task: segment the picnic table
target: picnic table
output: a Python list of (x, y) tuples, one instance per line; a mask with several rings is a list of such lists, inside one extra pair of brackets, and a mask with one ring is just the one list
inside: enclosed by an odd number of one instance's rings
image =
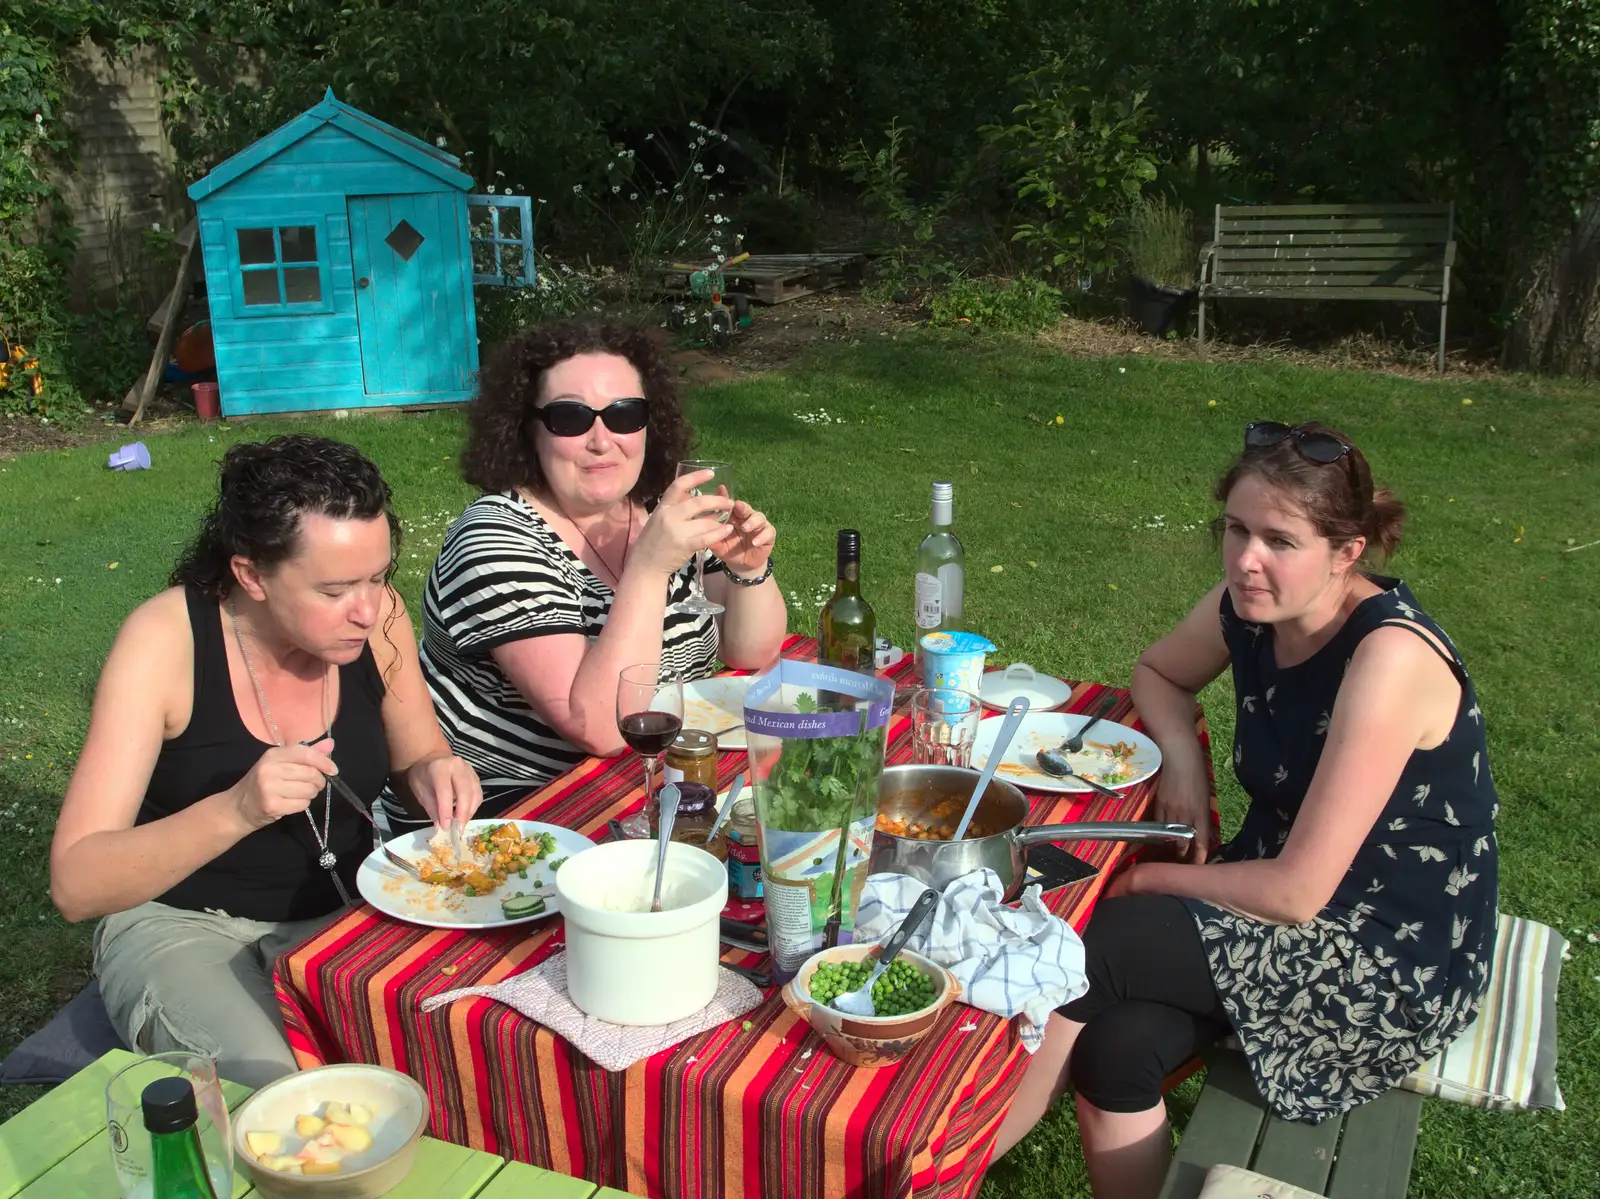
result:
[[(0, 1199), (64, 1199), (69, 1196), (111, 1199), (120, 1193), (113, 1167), (109, 1143), (105, 1089), (112, 1076), (138, 1056), (125, 1050), (113, 1050), (0, 1126)], [(483, 1151), (425, 1137), (420, 1141), (414, 1166), (402, 1184), (388, 1193), (391, 1199), (627, 1199), (622, 1194), (587, 1181), (565, 1177)], [(231, 1111), (251, 1094), (250, 1088), (224, 1081), (223, 1095)], [(242, 1165), (237, 1162), (233, 1199), (256, 1194)]]
[[(470, 997), (423, 1014), (424, 998), (461, 987), (492, 985), (533, 967), (563, 945), (561, 919), (495, 930), (445, 930), (408, 925), (362, 905), (278, 960), (277, 990), (291, 1044), (303, 1067), (341, 1061), (377, 1062), (421, 1081), (431, 1101), (429, 1132), (444, 1140), (641, 1195), (745, 1199), (836, 1199), (841, 1196), (970, 1196), (978, 1190), (997, 1132), (1028, 1060), (1011, 1022), (956, 1004), (904, 1062), (879, 1069), (854, 1069), (833, 1057), (815, 1033), (786, 1009), (775, 989), (744, 1021), (732, 1021), (616, 1073), (602, 1069), (554, 1033), (494, 1000)], [(641, 768), (630, 756), (587, 760), (510, 810), (507, 817), (542, 820), (601, 838), (609, 821), (642, 803)], [(1153, 779), (1114, 798), (1078, 793), (1033, 796), (1029, 823), (1141, 819), (1155, 794)], [(1096, 876), (1046, 895), (1051, 910), (1081, 930), (1108, 877), (1130, 847), (1120, 842), (1083, 842), (1069, 847), (1100, 870)], [(1127, 692), (1092, 683), (1077, 683), (1067, 711), (1110, 706), (1109, 719), (1137, 725)], [(890, 765), (910, 758), (910, 720), (898, 713), (891, 718), (886, 756)], [(721, 787), (747, 766), (745, 753), (724, 753), (718, 766)], [(763, 968), (765, 956), (726, 947), (723, 961)], [(783, 649), (787, 657), (815, 656), (815, 642), (792, 636)], [(885, 674), (908, 684), (915, 665), (909, 658)], [(1202, 745), (1208, 745), (1203, 717), (1196, 711)]]

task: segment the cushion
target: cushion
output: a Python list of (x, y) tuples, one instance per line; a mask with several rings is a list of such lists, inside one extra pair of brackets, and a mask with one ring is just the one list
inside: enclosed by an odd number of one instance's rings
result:
[(1319, 1194), (1294, 1185), (1282, 1182), (1235, 1165), (1217, 1164), (1209, 1168), (1199, 1199), (1320, 1199)]
[(1565, 1109), (1557, 1081), (1557, 995), (1562, 959), (1568, 944), (1555, 930), (1537, 922), (1501, 914), (1498, 919), (1496, 946), (1488, 987), (1478, 1017), (1442, 1052), (1399, 1084), (1402, 1088), (1479, 1107), (1502, 1110)]
[(0, 1063), (0, 1085), (23, 1084), (53, 1084), (65, 1081), (113, 1049), (127, 1048), (107, 1013), (97, 981), (91, 981), (89, 985), (59, 1010), (45, 1026), (28, 1037)]

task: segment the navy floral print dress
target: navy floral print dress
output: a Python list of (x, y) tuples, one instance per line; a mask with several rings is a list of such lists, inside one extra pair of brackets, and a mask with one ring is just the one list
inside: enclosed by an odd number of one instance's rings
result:
[(1281, 850), (1316, 770), (1341, 680), (1360, 640), (1377, 627), (1397, 625), (1430, 630), (1450, 651), (1449, 664), (1462, 688), (1454, 727), (1437, 748), (1412, 752), (1396, 787), (1330, 901), (1313, 920), (1297, 925), (1264, 924), (1194, 899), (1184, 899), (1197, 924), (1216, 987), (1262, 1096), (1281, 1118), (1316, 1122), (1380, 1095), (1442, 1049), (1474, 1018), (1488, 979), (1496, 929), (1497, 851), (1493, 824), (1498, 805), (1487, 758), (1483, 720), (1471, 682), (1452, 644), (1398, 579), (1371, 578), (1383, 591), (1360, 604), (1332, 640), (1302, 664), (1277, 667), (1272, 628), (1241, 621), (1224, 591), (1220, 619), (1232, 662), (1238, 712), (1232, 765), (1251, 802), (1240, 833), (1215, 856), (1223, 862), (1274, 858)]

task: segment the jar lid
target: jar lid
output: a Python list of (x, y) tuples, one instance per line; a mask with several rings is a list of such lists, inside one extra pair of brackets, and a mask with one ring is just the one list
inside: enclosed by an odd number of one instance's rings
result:
[(754, 826), (757, 820), (754, 796), (745, 796), (737, 800), (730, 811), (728, 819), (730, 824)]
[(685, 728), (679, 734), (668, 751), (680, 757), (695, 757), (708, 756), (715, 753), (717, 749), (716, 739), (712, 732), (705, 730)]
[(681, 820), (686, 818), (695, 819), (708, 816), (714, 818), (717, 801), (715, 790), (706, 784), (690, 781), (681, 781), (676, 784), (680, 796), (675, 819)]

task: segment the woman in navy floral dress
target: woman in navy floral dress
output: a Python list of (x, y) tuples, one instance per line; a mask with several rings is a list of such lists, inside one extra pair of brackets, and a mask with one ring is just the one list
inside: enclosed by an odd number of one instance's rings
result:
[[(1496, 801), (1476, 692), (1453, 645), (1401, 581), (1361, 571), (1362, 559), (1394, 551), (1405, 515), (1398, 499), (1373, 485), (1365, 458), (1344, 436), (1324, 426), (1257, 422), (1248, 427), (1244, 452), (1219, 483), (1225, 577), (1175, 630), (1142, 655), (1132, 680), (1135, 705), (1164, 756), (1156, 818), (1193, 823), (1199, 831), (1195, 863), (1140, 863), (1118, 878), (1084, 932), (1090, 991), (1059, 1011), (997, 1138), (997, 1155), (1015, 1143), (1071, 1083), (1094, 1194), (1137, 1197), (1157, 1194), (1171, 1152), (1160, 1081), (1197, 1051), (1231, 1032), (1238, 1038), (1264, 1101), (1283, 1119), (1317, 1121), (1380, 1095), (1449, 1043), (1476, 1015), (1493, 954), (1497, 899)], [(1231, 664), (1237, 698), (1233, 770), (1252, 801), (1238, 836), (1209, 855), (1208, 781), (1192, 718), (1195, 695)]]

